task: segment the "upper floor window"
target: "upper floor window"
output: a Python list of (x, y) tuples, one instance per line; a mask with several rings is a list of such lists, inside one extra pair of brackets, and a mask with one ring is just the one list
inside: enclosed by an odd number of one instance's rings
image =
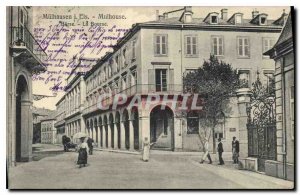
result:
[(236, 22), (234, 23), (238, 24), (241, 24), (242, 22), (242, 15), (236, 15)]
[(211, 18), (211, 24), (217, 24), (218, 22), (218, 16), (212, 15)]
[(263, 78), (263, 82), (266, 87), (266, 88), (268, 91), (276, 86), (273, 85), (275, 85), (274, 78), (274, 71), (272, 70), (264, 70), (263, 73), (264, 77)]
[(155, 55), (167, 55), (167, 35), (155, 35), (155, 42), (154, 46), (155, 44), (154, 51)]
[(185, 36), (185, 52), (186, 56), (196, 56), (197, 54), (197, 36)]
[(224, 45), (223, 36), (212, 36), (212, 51), (211, 51), (213, 55), (218, 56), (223, 56), (224, 54)]
[(136, 57), (136, 40), (133, 40), (132, 43), (132, 59), (135, 59)]
[(124, 64), (123, 62), (123, 67), (126, 67), (127, 63), (128, 64), (126, 56), (126, 48), (124, 48), (122, 53), (123, 55), (123, 60)]
[(263, 53), (269, 50), (274, 46), (275, 42), (276, 41), (272, 38), (263, 38)]
[(250, 57), (250, 49), (249, 38), (247, 37), (238, 37), (237, 41), (238, 47), (238, 57), (248, 57), (246, 58)]
[(155, 72), (155, 77), (156, 91), (167, 91), (167, 69), (156, 69)]

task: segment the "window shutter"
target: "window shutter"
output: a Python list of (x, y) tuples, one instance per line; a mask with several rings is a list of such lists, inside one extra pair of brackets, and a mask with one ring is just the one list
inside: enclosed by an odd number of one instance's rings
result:
[(169, 77), (168, 86), (167, 87), (169, 91), (174, 91), (175, 88), (174, 83), (174, 69), (170, 69), (169, 72)]
[(148, 92), (155, 91), (155, 69), (148, 69)]

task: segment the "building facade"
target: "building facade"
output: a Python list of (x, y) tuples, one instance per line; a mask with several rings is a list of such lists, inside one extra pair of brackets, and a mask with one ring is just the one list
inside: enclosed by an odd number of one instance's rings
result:
[(55, 118), (56, 118), (56, 123), (54, 125), (57, 131), (56, 138), (56, 143), (58, 144), (62, 143), (62, 137), (65, 133), (65, 122), (66, 108), (65, 99), (65, 95), (63, 95), (63, 96), (56, 104), (56, 108), (57, 114)]
[(55, 113), (54, 113), (45, 118), (41, 120), (41, 143), (44, 144), (56, 144), (57, 142), (57, 130), (54, 125), (56, 121), (55, 117)]
[(33, 137), (32, 133), (33, 129), (32, 112), (32, 83), (31, 76), (35, 73), (47, 70), (42, 64), (42, 61), (46, 58), (46, 54), (32, 35), (32, 8), (26, 6), (21, 7), (6, 7), (7, 19), (6, 25), (7, 45), (6, 55), (7, 57), (7, 112), (7, 162), (8, 166), (14, 166), (16, 162), (25, 161), (30, 161), (32, 157), (32, 141)]
[(277, 161), (266, 161), (266, 174), (290, 180), (294, 180), (295, 146), (295, 98), (294, 94), (295, 88), (295, 73), (294, 69), (295, 63), (294, 51), (293, 23), (293, 9), (289, 15), (284, 27), (279, 38), (273, 48), (266, 52), (266, 55), (270, 55), (271, 58), (275, 60), (275, 74), (276, 118), (277, 140), (276, 139), (277, 149)]
[[(108, 53), (85, 75), (84, 79), (87, 87), (83, 115), (86, 127), (86, 132), (94, 138), (100, 147), (104, 148), (130, 150), (138, 150), (142, 148), (142, 142), (146, 137), (152, 144), (152, 148), (181, 151), (198, 151), (201, 146), (199, 138), (199, 115), (187, 115), (176, 109), (172, 109), (172, 104), (179, 106), (182, 102), (181, 98), (174, 101), (174, 97), (183, 93), (182, 79), (185, 74), (198, 68), (203, 64), (203, 59), (208, 59), (211, 54), (226, 62), (231, 64), (233, 68), (237, 69), (241, 79), (245, 81), (244, 88), (250, 88), (251, 83), (255, 81), (257, 71), (273, 75), (275, 68), (271, 58), (262, 54), (273, 46), (281, 31), (284, 18), (284, 14), (276, 20), (269, 19), (267, 14), (253, 11), (251, 19), (245, 19), (242, 13), (236, 13), (228, 17), (228, 9), (222, 9), (220, 13), (214, 12), (210, 13), (204, 18), (193, 18), (192, 7), (184, 7), (181, 17), (171, 17), (171, 13), (165, 13), (157, 16), (156, 21), (135, 24), (131, 30), (121, 39), (117, 43), (112, 53)], [(247, 151), (246, 123), (239, 122), (241, 115), (237, 105), (239, 98), (231, 98), (232, 112), (224, 115), (213, 136), (222, 138), (225, 151), (231, 151), (231, 144), (232, 136), (236, 136)], [(118, 94), (126, 94), (129, 101), (122, 106), (112, 108), (113, 98)], [(141, 97), (139, 104), (128, 108), (128, 102), (137, 94)], [(159, 95), (159, 99), (148, 107), (143, 106), (151, 95)], [(103, 105), (107, 105), (110, 109), (99, 109), (99, 102)], [(103, 98), (103, 94), (112, 93), (112, 97)], [(161, 109), (161, 105), (166, 105), (166, 109)], [(268, 81), (267, 76), (264, 81)]]

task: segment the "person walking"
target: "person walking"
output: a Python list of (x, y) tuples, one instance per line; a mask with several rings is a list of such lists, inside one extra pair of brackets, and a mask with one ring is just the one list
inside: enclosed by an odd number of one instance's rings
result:
[(205, 137), (205, 138), (204, 142), (205, 140), (204, 147), (204, 153), (201, 161), (200, 162), (202, 165), (206, 159), (207, 157), (209, 161), (209, 164), (212, 164), (212, 161), (210, 156), (209, 149), (208, 138)]
[(238, 164), (239, 160), (238, 161), (239, 153), (239, 141), (235, 139), (237, 138), (235, 136), (233, 137), (232, 146), (232, 152), (233, 164)]
[(143, 161), (148, 162), (150, 153), (150, 143), (148, 139), (148, 137), (145, 137), (143, 144), (143, 155), (142, 157)]
[(89, 154), (92, 155), (93, 153), (93, 144), (94, 140), (92, 138), (88, 137), (87, 142), (89, 149)]
[(224, 165), (224, 162), (222, 157), (222, 153), (224, 152), (223, 148), (223, 144), (222, 143), (221, 138), (218, 138), (219, 143), (218, 144), (217, 149), (219, 157), (219, 165)]
[(88, 155), (87, 155), (89, 148), (87, 142), (86, 144), (87, 139), (85, 137), (81, 137), (83, 138), (80, 138), (81, 144), (79, 146), (79, 152), (77, 164), (78, 164), (80, 169), (82, 166), (86, 166), (87, 162)]

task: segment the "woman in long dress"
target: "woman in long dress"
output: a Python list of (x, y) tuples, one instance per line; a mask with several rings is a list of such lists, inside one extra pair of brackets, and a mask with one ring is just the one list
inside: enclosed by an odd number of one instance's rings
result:
[(150, 153), (150, 143), (147, 137), (144, 139), (143, 146), (143, 155), (142, 157), (143, 161), (148, 162)]
[(77, 163), (79, 166), (80, 169), (82, 166), (86, 166), (87, 162), (88, 152), (89, 148), (86, 142), (86, 139), (84, 138), (80, 138), (81, 142), (81, 144), (80, 144), (78, 149), (79, 151), (78, 159)]

